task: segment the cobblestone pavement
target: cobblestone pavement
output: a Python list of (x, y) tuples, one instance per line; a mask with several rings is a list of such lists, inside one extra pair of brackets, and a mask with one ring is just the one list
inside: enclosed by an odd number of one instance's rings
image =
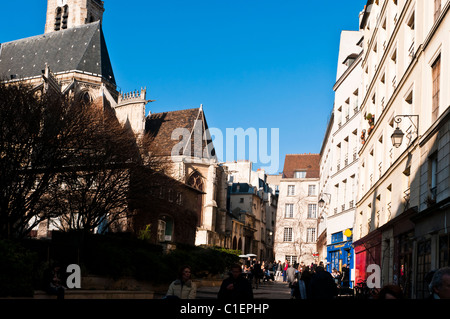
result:
[[(290, 299), (290, 289), (287, 283), (279, 282), (266, 282), (261, 284), (257, 290), (254, 286), (253, 293), (255, 299)], [(220, 287), (208, 287), (204, 286), (197, 289), (197, 299), (217, 299), (217, 295)]]

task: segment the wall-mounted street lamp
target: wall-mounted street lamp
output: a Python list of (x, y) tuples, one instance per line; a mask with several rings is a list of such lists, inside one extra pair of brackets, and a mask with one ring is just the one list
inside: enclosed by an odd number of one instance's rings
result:
[[(394, 117), (394, 122), (398, 124), (402, 122), (402, 118), (407, 117), (411, 122), (414, 127), (416, 135), (418, 135), (419, 117), (418, 115), (398, 115)], [(397, 148), (401, 146), (403, 140), (404, 134), (397, 124), (397, 128), (396, 128), (391, 136), (393, 146)], [(413, 118), (417, 119), (415, 124), (412, 118)]]
[[(319, 208), (323, 208), (325, 205), (325, 199), (324, 201), (323, 196), (318, 202), (318, 204)], [(330, 202), (331, 198), (331, 194), (326, 193), (322, 193), (322, 195), (327, 195), (328, 197), (328, 203)]]

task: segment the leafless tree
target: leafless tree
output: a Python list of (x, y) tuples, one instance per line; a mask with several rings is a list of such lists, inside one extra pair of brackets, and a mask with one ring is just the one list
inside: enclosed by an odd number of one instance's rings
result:
[(76, 229), (91, 232), (104, 229), (128, 230), (128, 223), (134, 215), (139, 201), (145, 201), (151, 183), (152, 177), (156, 172), (166, 172), (166, 161), (152, 155), (152, 142), (145, 137), (136, 137), (130, 128), (120, 125), (112, 109), (101, 100), (92, 104), (83, 105), (73, 117), (76, 121), (76, 133), (71, 146), (78, 154), (72, 161), (68, 168), (58, 175), (58, 181), (52, 189), (53, 210), (59, 217), (55, 225), (62, 230)]
[(51, 217), (50, 202), (46, 196), (50, 186), (58, 171), (70, 157), (64, 152), (64, 147), (68, 137), (64, 129), (68, 119), (67, 114), (69, 106), (66, 100), (56, 95), (50, 95), (40, 96), (29, 87), (24, 85), (10, 85), (0, 84), (0, 218), (0, 238), (25, 237), (41, 220)]
[(22, 85), (8, 85), (0, 84), (0, 237), (6, 238), (27, 236), (33, 228), (43, 221), (54, 221), (61, 230), (72, 229), (90, 231), (119, 225), (133, 214), (132, 203), (136, 204), (139, 200), (144, 200), (153, 174), (166, 172), (168, 166), (165, 159), (153, 156), (151, 140), (145, 137), (137, 138), (129, 128), (123, 126), (118, 122), (113, 110), (101, 98), (93, 103), (85, 103), (56, 94), (33, 92), (30, 87)]

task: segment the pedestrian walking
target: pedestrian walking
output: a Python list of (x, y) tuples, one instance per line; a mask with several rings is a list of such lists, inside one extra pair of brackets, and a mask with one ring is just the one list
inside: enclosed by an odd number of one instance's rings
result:
[(283, 269), (283, 267), (281, 261), (279, 260), (277, 264), (276, 269), (275, 280), (278, 281), (279, 281), (282, 275)]
[(311, 278), (309, 285), (308, 298), (313, 299), (332, 299), (336, 296), (338, 292), (337, 287), (331, 274), (324, 270), (323, 265), (318, 265), (316, 271)]
[(342, 288), (346, 289), (350, 287), (350, 271), (347, 265), (348, 264), (344, 264), (342, 268), (342, 272), (341, 285)]
[(301, 274), (301, 278), (305, 285), (306, 295), (308, 291), (312, 275), (311, 271), (309, 266), (305, 266), (307, 267), (304, 267)]
[(309, 280), (308, 276), (310, 272), (306, 269), (309, 267), (300, 266), (297, 275), (298, 280), (297, 282), (298, 290), (296, 294), (296, 298), (299, 299), (307, 299), (307, 289), (306, 280)]
[(296, 269), (292, 266), (294, 265), (289, 265), (289, 267), (286, 271), (286, 275), (287, 281), (291, 290), (291, 298), (294, 298), (294, 292), (298, 287), (296, 284)]
[(255, 283), (255, 286), (257, 290), (259, 287), (260, 281), (263, 275), (262, 267), (258, 260), (254, 266), (253, 271), (253, 275)]
[(218, 299), (223, 300), (236, 300), (240, 301), (249, 300), (253, 299), (253, 292), (252, 287), (250, 283), (247, 279), (242, 276), (242, 270), (240, 266), (236, 264), (231, 267), (231, 272), (229, 277), (223, 280), (218, 295)]
[(286, 259), (284, 264), (283, 265), (283, 282), (286, 282), (287, 280), (286, 276), (286, 272), (289, 267), (289, 263), (287, 259)]
[(186, 265), (180, 268), (177, 279), (171, 283), (164, 299), (196, 299), (197, 288), (196, 284), (191, 280), (191, 267)]

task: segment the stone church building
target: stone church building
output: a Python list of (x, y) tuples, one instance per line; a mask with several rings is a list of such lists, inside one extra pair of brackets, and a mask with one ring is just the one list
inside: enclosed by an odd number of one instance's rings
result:
[[(172, 168), (169, 178), (177, 181), (182, 193), (191, 198), (183, 201), (169, 197), (164, 199), (170, 203), (165, 210), (142, 212), (143, 216), (140, 220), (143, 228), (147, 222), (153, 226), (151, 233), (158, 234), (154, 241), (166, 244), (181, 242), (199, 245), (213, 245), (224, 246), (227, 233), (225, 229), (227, 180), (224, 168), (218, 163), (211, 140), (207, 135), (207, 124), (203, 107), (187, 110), (145, 115), (145, 109), (149, 101), (145, 87), (135, 92), (122, 93), (118, 90), (102, 27), (102, 20), (104, 12), (104, 2), (99, 0), (48, 0), (45, 34), (0, 44), (0, 80), (9, 83), (25, 83), (31, 86), (33, 90), (47, 92), (52, 90), (83, 101), (99, 101), (113, 109), (119, 122), (133, 130), (137, 140), (146, 134), (151, 134), (161, 153), (156, 155), (170, 159)], [(177, 231), (182, 223), (177, 222), (184, 211), (187, 202), (190, 210), (196, 215), (193, 233), (189, 232), (188, 239), (181, 237), (177, 239)], [(189, 138), (180, 140), (172, 136), (173, 131), (178, 128), (188, 132)], [(176, 145), (181, 146), (177, 153), (173, 155), (173, 150)]]

